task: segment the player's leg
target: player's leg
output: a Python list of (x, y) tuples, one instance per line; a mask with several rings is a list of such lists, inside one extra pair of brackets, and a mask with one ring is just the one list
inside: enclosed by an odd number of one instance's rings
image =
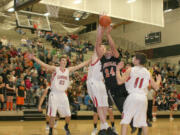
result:
[(65, 94), (61, 95), (60, 96), (58, 103), (59, 101), (58, 110), (60, 116), (65, 117), (65, 121), (64, 130), (66, 131), (66, 135), (71, 135), (69, 128), (69, 124), (71, 119), (71, 115), (69, 101), (67, 95), (64, 93)]
[(56, 117), (55, 116), (51, 117), (53, 116), (50, 116), (49, 123), (49, 135), (53, 135), (53, 130)]
[[(118, 94), (113, 94), (115, 95), (112, 95), (113, 100), (117, 108), (121, 113), (122, 115), (123, 111), (123, 108), (125, 100), (126, 100), (127, 96), (118, 96)], [(133, 125), (133, 118), (130, 123), (131, 130), (131, 134), (133, 134), (136, 130), (135, 126), (134, 128)]]
[(58, 127), (57, 126), (58, 121), (60, 117), (58, 112), (56, 115), (56, 116), (54, 128)]
[(97, 109), (94, 105), (93, 108), (93, 112), (94, 110), (93, 119), (94, 128), (93, 131), (92, 130), (91, 135), (96, 135), (98, 131), (97, 128), (98, 117), (97, 110)]
[(113, 107), (113, 101), (112, 97), (108, 96), (108, 102), (109, 106), (108, 110), (109, 114), (109, 117), (111, 124), (113, 132), (117, 133), (116, 129), (115, 128), (115, 121), (114, 123), (115, 119), (114, 121)]
[(56, 117), (56, 114), (58, 109), (58, 105), (59, 103), (56, 97), (53, 93), (50, 93), (49, 98), (48, 105), (48, 109), (49, 123), (49, 135), (53, 135), (53, 130)]
[(146, 126), (141, 128), (143, 129), (143, 135), (148, 135), (148, 127)]
[(122, 115), (121, 126), (121, 135), (126, 135), (127, 133), (127, 128), (128, 126), (131, 122), (133, 118), (136, 113), (137, 107), (136, 108), (137, 104), (135, 100), (134, 95), (129, 95), (126, 99), (124, 103), (123, 111)]
[(121, 127), (121, 135), (127, 135), (127, 132), (128, 124), (122, 124)]

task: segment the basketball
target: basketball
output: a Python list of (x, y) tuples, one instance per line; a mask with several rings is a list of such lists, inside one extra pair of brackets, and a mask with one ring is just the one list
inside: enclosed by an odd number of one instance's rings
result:
[(99, 22), (102, 27), (106, 27), (110, 25), (111, 23), (111, 18), (107, 16), (101, 16), (99, 20)]

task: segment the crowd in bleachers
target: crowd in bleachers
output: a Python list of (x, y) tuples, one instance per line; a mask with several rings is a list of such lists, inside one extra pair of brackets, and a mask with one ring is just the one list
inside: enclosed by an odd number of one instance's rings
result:
[[(81, 63), (84, 59), (84, 55), (89, 51), (93, 51), (93, 45), (87, 41), (80, 41), (77, 35), (67, 35), (63, 36), (55, 33), (47, 33), (39, 32), (38, 35), (38, 40), (27, 39), (24, 34), (20, 42), (20, 46), (14, 46), (9, 44), (8, 40), (4, 36), (1, 40), (0, 45), (0, 91), (1, 110), (10, 110), (17, 109), (28, 108), (32, 107), (37, 108), (40, 98), (44, 90), (48, 87), (51, 77), (51, 73), (48, 72), (33, 60), (29, 61), (25, 61), (27, 51), (32, 51), (39, 59), (48, 64), (59, 66), (59, 57), (65, 54), (67, 55), (68, 62), (67, 66), (72, 66)], [(169, 110), (169, 107), (172, 103), (177, 105), (176, 109), (180, 109), (180, 105), (178, 106), (179, 101), (177, 97), (178, 92), (177, 91), (175, 85), (180, 83), (180, 69), (177, 73), (174, 68), (167, 64), (161, 66), (161, 64), (152, 66), (149, 62), (148, 67), (153, 75), (160, 73), (162, 76), (162, 81), (161, 88), (155, 95), (155, 102), (159, 110)], [(83, 67), (85, 68), (76, 72), (71, 75), (71, 85), (68, 89), (67, 93), (72, 107), (72, 111), (75, 112), (81, 109), (82, 105), (86, 106), (86, 110), (92, 110), (92, 103), (87, 93), (86, 83), (87, 73), (87, 67)], [(131, 65), (131, 60), (134, 55), (126, 50), (119, 48), (118, 49), (121, 58), (124, 59), (127, 65)], [(47, 49), (41, 41), (42, 37), (44, 39), (52, 45), (52, 49)], [(2, 99), (2, 93), (5, 96)]]

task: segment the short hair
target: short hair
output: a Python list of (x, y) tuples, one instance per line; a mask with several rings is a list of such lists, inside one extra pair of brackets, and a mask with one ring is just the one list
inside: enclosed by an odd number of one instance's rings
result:
[(139, 60), (141, 65), (143, 65), (147, 62), (146, 57), (147, 56), (143, 53), (136, 53), (135, 55), (136, 59), (138, 59)]
[(60, 58), (60, 62), (63, 58), (67, 60), (67, 56), (66, 55), (62, 55)]

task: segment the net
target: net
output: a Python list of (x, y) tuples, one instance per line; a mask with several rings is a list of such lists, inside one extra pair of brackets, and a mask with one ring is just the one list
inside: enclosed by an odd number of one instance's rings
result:
[(59, 12), (59, 7), (57, 6), (50, 5), (46, 5), (46, 7), (50, 17), (53, 17), (58, 18)]

